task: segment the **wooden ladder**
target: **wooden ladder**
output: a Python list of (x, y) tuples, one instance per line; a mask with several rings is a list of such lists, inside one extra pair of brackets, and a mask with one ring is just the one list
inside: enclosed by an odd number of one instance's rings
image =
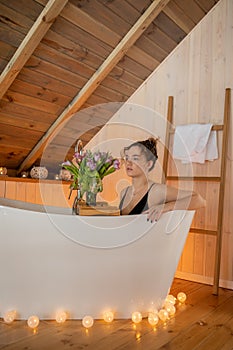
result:
[(230, 115), (230, 99), (231, 89), (227, 88), (225, 91), (224, 118), (223, 125), (213, 125), (211, 130), (221, 131), (223, 132), (222, 139), (221, 164), (220, 169), (220, 175), (216, 177), (217, 176), (194, 176), (190, 177), (182, 176), (167, 176), (168, 170), (169, 155), (170, 135), (174, 132), (175, 128), (172, 124), (173, 120), (173, 96), (168, 96), (167, 124), (164, 147), (163, 171), (162, 180), (163, 184), (168, 180), (173, 180), (177, 181), (181, 180), (186, 181), (212, 181), (220, 183), (219, 184), (218, 213), (217, 214), (217, 230), (212, 230), (193, 228), (190, 229), (190, 232), (206, 234), (216, 236), (216, 243), (215, 264), (214, 273), (213, 294), (218, 296), (219, 288), (221, 253), (222, 244), (223, 222), (224, 196), (225, 191), (226, 171), (227, 152), (228, 140), (229, 123)]

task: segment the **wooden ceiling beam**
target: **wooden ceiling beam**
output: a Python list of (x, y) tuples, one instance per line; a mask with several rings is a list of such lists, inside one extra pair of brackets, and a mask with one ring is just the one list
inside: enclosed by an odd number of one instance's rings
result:
[(19, 174), (23, 169), (28, 169), (42, 153), (47, 143), (51, 141), (68, 120), (72, 114), (78, 111), (91, 95), (120, 60), (124, 56), (127, 51), (143, 33), (164, 8), (170, 0), (154, 0), (151, 4), (128, 32), (102, 64), (65, 109), (51, 126), (43, 137), (32, 150), (20, 166), (18, 170)]
[(69, 0), (49, 0), (47, 4), (35, 22), (9, 62), (2, 73), (0, 77), (0, 100), (6, 92), (17, 76), (44, 36), (48, 30), (62, 10), (68, 1)]

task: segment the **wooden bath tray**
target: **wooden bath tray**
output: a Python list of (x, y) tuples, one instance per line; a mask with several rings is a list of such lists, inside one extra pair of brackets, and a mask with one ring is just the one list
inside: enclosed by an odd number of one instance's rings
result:
[(105, 203), (101, 202), (97, 203), (97, 205), (95, 206), (87, 206), (85, 203), (78, 206), (79, 215), (82, 216), (118, 216), (120, 215), (120, 211), (118, 207), (116, 206), (111, 206)]

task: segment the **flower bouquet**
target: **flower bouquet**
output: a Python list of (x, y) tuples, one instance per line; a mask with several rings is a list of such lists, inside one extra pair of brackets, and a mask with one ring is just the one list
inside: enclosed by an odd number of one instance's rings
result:
[(102, 152), (98, 151), (94, 152), (88, 150), (84, 152), (82, 150), (78, 152), (75, 152), (74, 157), (72, 161), (67, 161), (62, 164), (63, 168), (69, 170), (73, 177), (72, 185), (70, 186), (71, 190), (70, 195), (73, 190), (78, 190), (78, 199), (81, 199), (86, 192), (86, 205), (96, 205), (96, 197), (97, 193), (102, 191), (103, 189), (102, 179), (106, 176), (112, 173), (116, 170), (120, 168), (120, 163), (118, 159), (112, 157), (109, 152)]

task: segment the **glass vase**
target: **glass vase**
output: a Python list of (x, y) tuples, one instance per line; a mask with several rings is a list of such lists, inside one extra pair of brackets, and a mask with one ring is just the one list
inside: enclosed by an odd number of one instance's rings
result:
[(72, 214), (75, 215), (79, 215), (79, 205), (81, 201), (81, 192), (79, 186), (77, 189), (77, 192), (73, 202), (72, 209)]
[(86, 192), (86, 205), (91, 206), (96, 206), (96, 203), (97, 193), (102, 190), (102, 183), (100, 178), (95, 176), (91, 177), (90, 176), (88, 183), (88, 189)]
[(89, 191), (87, 192), (86, 193), (86, 205), (91, 206), (96, 206), (96, 201), (97, 193)]
[(75, 196), (74, 201), (72, 207), (72, 215), (78, 215), (78, 198), (79, 197)]

